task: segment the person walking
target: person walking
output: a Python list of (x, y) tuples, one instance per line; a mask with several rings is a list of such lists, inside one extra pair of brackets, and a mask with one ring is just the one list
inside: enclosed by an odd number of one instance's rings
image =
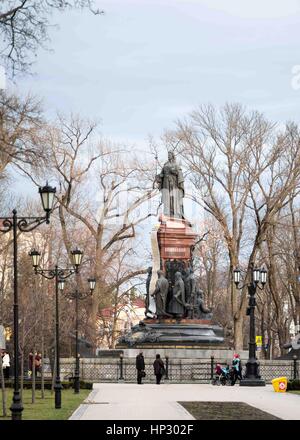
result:
[(142, 384), (142, 378), (145, 377), (145, 364), (143, 355), (142, 351), (136, 356), (136, 360), (137, 378), (137, 382), (138, 384)]
[(2, 365), (4, 376), (5, 379), (9, 379), (10, 375), (10, 357), (8, 353), (5, 349), (2, 354)]
[(232, 386), (235, 385), (237, 379), (241, 379), (241, 364), (240, 359), (238, 354), (235, 354), (232, 361), (232, 380), (231, 384)]
[(239, 360), (238, 365), (238, 379), (241, 380), (242, 378), (242, 363), (240, 357), (239, 353), (238, 355), (237, 353), (238, 362)]
[(156, 359), (153, 364), (154, 369), (154, 373), (156, 377), (156, 384), (160, 384), (161, 379), (164, 374), (165, 374), (165, 369), (164, 364), (161, 358), (160, 359), (160, 354), (156, 354)]

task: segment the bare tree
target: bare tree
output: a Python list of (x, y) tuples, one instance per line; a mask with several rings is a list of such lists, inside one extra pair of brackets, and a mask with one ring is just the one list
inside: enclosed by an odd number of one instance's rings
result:
[[(111, 286), (115, 285), (116, 287), (108, 292), (109, 298), (109, 308), (110, 316), (103, 317), (100, 308), (99, 313), (99, 318), (102, 319), (102, 326), (109, 324), (105, 335), (110, 348), (114, 348), (118, 337), (123, 329), (119, 329), (120, 317), (121, 314), (130, 314), (132, 306), (131, 302), (136, 298), (133, 296), (137, 295), (139, 286), (144, 285), (144, 281), (141, 275), (146, 272), (143, 270), (139, 270), (139, 275), (131, 276), (134, 268), (136, 268), (136, 273), (140, 267), (139, 260), (135, 254), (135, 249), (131, 247), (132, 243), (121, 242), (122, 248), (114, 260), (114, 264), (109, 269), (109, 276), (111, 280)], [(128, 274), (130, 274), (130, 278), (128, 278)], [(126, 282), (122, 281), (126, 279)]]
[(258, 306), (258, 319), (261, 325), (261, 333), (264, 339), (265, 333), (269, 341), (268, 348), (265, 352), (265, 356), (270, 356), (270, 340), (272, 343), (272, 347), (275, 348), (277, 344), (282, 355), (285, 351), (284, 344), (290, 341), (291, 336), (292, 322), (296, 331), (299, 320), (299, 280), (298, 276), (299, 268), (298, 243), (297, 230), (299, 226), (299, 204), (298, 197), (292, 197), (293, 191), (288, 204), (277, 213), (276, 220), (269, 226), (266, 238), (265, 245), (260, 248), (259, 256), (266, 265), (269, 273), (269, 282), (265, 290), (265, 295), (259, 295)]
[(32, 96), (21, 97), (5, 91), (0, 91), (0, 178), (3, 177), (8, 165), (12, 165), (21, 170), (31, 171), (33, 167), (38, 167), (42, 161), (46, 159), (46, 155), (43, 149), (43, 144), (42, 125), (43, 121), (41, 104), (39, 100)]
[(0, 47), (0, 55), (5, 64), (13, 75), (19, 72), (25, 72), (29, 70), (33, 62), (34, 57), (40, 47), (45, 48), (49, 39), (49, 28), (53, 26), (50, 21), (51, 14), (57, 11), (62, 12), (76, 8), (79, 9), (89, 9), (94, 15), (103, 14), (103, 11), (94, 8), (94, 0), (2, 0), (0, 6), (0, 34), (2, 37), (2, 43)]
[[(219, 113), (211, 106), (202, 106), (191, 114), (190, 122), (178, 122), (178, 137), (184, 147), (184, 153), (183, 158), (192, 171), (191, 179), (203, 200), (204, 209), (212, 215), (221, 226), (226, 244), (230, 263), (229, 271), (231, 275), (234, 267), (238, 266), (241, 243), (244, 225), (246, 204), (251, 186), (245, 178), (244, 173), (246, 164), (250, 159), (254, 143), (261, 150), (270, 133), (271, 127), (269, 123), (265, 121), (263, 117), (257, 113), (246, 115), (245, 111), (240, 105), (234, 104), (225, 106)], [(240, 348), (242, 344), (242, 321), (239, 309), (239, 304), (237, 293), (231, 279), (230, 288), (232, 315), (234, 323), (235, 345)]]
[(221, 226), (228, 251), (232, 315), (234, 326), (235, 347), (241, 350), (243, 343), (243, 318), (247, 302), (246, 289), (242, 292), (240, 301), (233, 282), (232, 275), (234, 267), (238, 266), (244, 248), (244, 256), (248, 255), (246, 283), (251, 277), (251, 264), (255, 259), (258, 251), (265, 239), (269, 225), (275, 221), (277, 212), (290, 200), (291, 194), (298, 183), (299, 167), (299, 148), (298, 133), (295, 126), (288, 125), (284, 133), (276, 133), (274, 125), (270, 123), (258, 112), (247, 113), (239, 104), (228, 104), (218, 112), (211, 106), (202, 106), (192, 113), (188, 121), (178, 123), (178, 131), (174, 139), (179, 139), (184, 151), (183, 158), (191, 170), (191, 179), (202, 198), (204, 209), (212, 215)]
[(61, 117), (56, 127), (52, 127), (48, 132), (48, 139), (54, 173), (53, 177), (60, 181), (60, 190), (57, 194), (58, 206), (58, 216), (62, 232), (62, 238), (69, 257), (76, 236), (76, 245), (83, 247), (86, 255), (81, 273), (86, 274), (93, 272), (97, 279), (96, 288), (93, 297), (93, 305), (90, 315), (90, 322), (95, 324), (100, 305), (104, 304), (111, 292), (126, 284), (130, 279), (147, 272), (143, 265), (129, 271), (121, 278), (114, 282), (109, 275), (110, 268), (114, 266), (116, 260), (123, 251), (123, 243), (127, 243), (136, 238), (136, 231), (149, 216), (158, 214), (149, 211), (143, 207), (157, 192), (153, 187), (153, 179), (149, 178), (149, 170), (153, 168), (151, 163), (148, 168), (137, 159), (134, 154), (126, 149), (97, 142), (95, 135), (96, 123), (81, 120), (78, 116), (72, 116), (70, 122)]
[(193, 252), (194, 258), (194, 271), (199, 272), (199, 283), (201, 288), (205, 294), (206, 303), (209, 308), (215, 308), (220, 299), (218, 296), (219, 291), (223, 290), (227, 283), (227, 269), (226, 248), (224, 245), (224, 241), (221, 228), (213, 217), (206, 215), (201, 226), (206, 231), (200, 239)]

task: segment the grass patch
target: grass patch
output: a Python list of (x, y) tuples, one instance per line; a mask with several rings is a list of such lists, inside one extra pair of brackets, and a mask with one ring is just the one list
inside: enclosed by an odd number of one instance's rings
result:
[[(67, 420), (75, 410), (90, 393), (90, 390), (80, 390), (80, 394), (75, 394), (73, 389), (62, 390), (62, 405), (61, 409), (55, 409), (54, 396), (54, 392), (52, 395), (50, 390), (45, 390), (45, 398), (42, 400), (40, 391), (36, 392), (35, 404), (31, 404), (31, 390), (25, 389), (27, 390), (23, 390), (23, 403), (24, 409), (22, 413), (22, 420)], [(9, 417), (0, 416), (0, 420), (10, 420), (11, 413), (9, 409), (12, 402), (13, 390), (7, 388), (6, 392), (7, 398), (7, 413)], [(2, 416), (2, 405), (0, 409)]]
[(180, 404), (197, 420), (280, 420), (279, 418), (261, 410), (242, 402), (197, 402), (177, 402)]
[(300, 390), (290, 390), (292, 391), (288, 391), (288, 393), (291, 393), (300, 395)]

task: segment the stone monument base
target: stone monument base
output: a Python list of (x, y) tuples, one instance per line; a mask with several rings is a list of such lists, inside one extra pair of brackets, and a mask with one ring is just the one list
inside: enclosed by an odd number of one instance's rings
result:
[(161, 349), (172, 349), (173, 353), (181, 347), (183, 349), (188, 347), (194, 349), (212, 349), (222, 347), (227, 348), (224, 344), (224, 331), (222, 327), (212, 324), (210, 320), (198, 320), (184, 319), (180, 320), (172, 319), (164, 319), (158, 320), (150, 319), (146, 319), (130, 329), (132, 330), (122, 337), (115, 348), (121, 349), (128, 348), (146, 349), (150, 348)]
[(146, 324), (152, 334), (156, 335), (156, 340), (152, 342), (160, 344), (164, 343), (169, 345), (173, 343), (179, 345), (202, 344), (208, 344), (212, 345), (224, 343), (223, 330), (220, 326), (212, 325), (206, 320), (181, 320), (177, 323), (175, 319), (161, 320), (158, 322), (154, 322), (150, 323), (147, 319)]
[[(213, 355), (215, 362), (220, 361), (223, 363), (227, 363), (231, 364), (235, 351), (224, 344), (224, 345), (216, 347), (211, 345), (203, 345), (199, 344), (187, 345), (168, 345), (164, 344), (158, 345), (144, 344), (140, 346), (138, 345), (133, 348), (127, 348), (123, 347), (124, 359), (135, 359), (141, 350), (145, 359), (154, 360), (156, 355), (159, 353), (164, 362), (167, 356), (170, 360), (189, 360), (190, 362), (205, 361), (209, 361)], [(242, 349), (239, 353), (244, 365), (248, 357), (248, 351)]]
[(240, 381), (240, 386), (265, 386), (266, 384), (264, 379), (259, 379), (257, 378), (253, 379), (249, 379), (245, 378)]

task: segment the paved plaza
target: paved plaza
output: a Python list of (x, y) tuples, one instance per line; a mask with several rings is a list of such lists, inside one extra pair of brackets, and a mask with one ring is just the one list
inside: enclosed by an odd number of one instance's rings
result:
[(69, 419), (74, 420), (195, 420), (177, 401), (204, 401), (243, 402), (283, 419), (288, 420), (300, 420), (300, 395), (285, 393), (275, 393), (271, 384), (264, 387), (243, 387), (213, 386), (209, 384), (163, 384), (159, 385), (153, 384), (145, 384), (141, 385), (120, 383), (96, 383), (91, 393), (85, 401), (73, 414)]

